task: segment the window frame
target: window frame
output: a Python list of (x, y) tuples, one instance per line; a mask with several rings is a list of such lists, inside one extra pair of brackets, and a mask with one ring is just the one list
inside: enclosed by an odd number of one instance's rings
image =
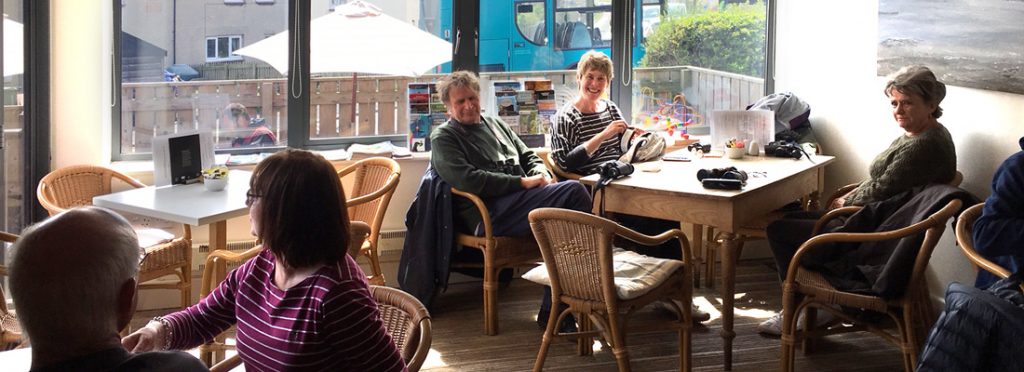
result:
[[(289, 41), (289, 50), (295, 50), (297, 41), (300, 53), (290, 53), (289, 71), (300, 71), (300, 74), (289, 74), (287, 79), (288, 97), (287, 129), (289, 133), (287, 146), (234, 149), (218, 149), (217, 153), (242, 154), (276, 151), (286, 147), (319, 150), (339, 148), (354, 143), (370, 143), (383, 141), (404, 144), (407, 134), (328, 138), (310, 138), (309, 130), (310, 120), (310, 89), (309, 58), (311, 10), (310, 2), (303, 0), (288, 0), (288, 31), (296, 36)], [(121, 50), (115, 46), (112, 67), (113, 102), (112, 106), (111, 155), (113, 161), (138, 160), (152, 160), (151, 153), (125, 154), (121, 153), (121, 79)], [(618, 15), (622, 11), (630, 12), (635, 20), (636, 2), (645, 0), (612, 1), (610, 9), (612, 16), (612, 59), (616, 66), (627, 66), (623, 72), (633, 75), (632, 62), (624, 60), (624, 50), (639, 42), (633, 30), (625, 31)], [(774, 93), (774, 83), (776, 8), (775, 1), (766, 0), (767, 13), (766, 39), (765, 94)], [(610, 98), (616, 102), (626, 118), (632, 116), (632, 79), (618, 78), (611, 88)], [(112, 0), (114, 11), (114, 45), (120, 45), (121, 17), (121, 0)], [(557, 9), (557, 0), (543, 0), (546, 6), (552, 7), (552, 15), (561, 10), (571, 10), (579, 7)], [(607, 7), (602, 5), (582, 9), (597, 9)], [(478, 25), (481, 17), (477, 15), (473, 22)], [(457, 17), (453, 13), (453, 24)], [(544, 25), (549, 29), (553, 25)], [(453, 54), (453, 62), (457, 59)], [(624, 38), (629, 42), (623, 43)]]
[[(205, 62), (220, 62), (239, 61), (243, 60), (243, 57), (234, 54), (234, 51), (243, 48), (243, 35), (237, 34), (230, 35), (207, 36), (205, 39)], [(226, 39), (228, 50), (227, 57), (217, 57), (220, 53), (220, 43), (221, 39)], [(209, 53), (209, 44), (212, 40), (215, 46), (214, 57), (211, 57)], [(232, 49), (233, 41), (238, 40), (238, 48)]]

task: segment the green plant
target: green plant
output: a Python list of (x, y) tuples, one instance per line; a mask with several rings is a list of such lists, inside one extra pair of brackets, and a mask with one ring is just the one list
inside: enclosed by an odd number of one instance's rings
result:
[(680, 66), (687, 65), (758, 77), (764, 77), (765, 55), (765, 12), (763, 2), (753, 5), (731, 5), (722, 11), (708, 11), (670, 19), (659, 24), (646, 41), (646, 53), (640, 64), (647, 67)]

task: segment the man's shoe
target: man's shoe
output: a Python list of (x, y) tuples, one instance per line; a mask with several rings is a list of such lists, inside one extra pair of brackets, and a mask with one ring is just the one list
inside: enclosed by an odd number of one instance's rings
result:
[[(764, 334), (778, 336), (782, 336), (782, 313), (777, 313), (777, 314), (759, 324), (756, 328), (757, 332)], [(832, 322), (835, 318), (829, 311), (818, 311), (816, 318), (816, 328)], [(803, 330), (806, 322), (805, 315), (804, 317), (805, 312), (801, 312), (797, 324), (798, 330)]]

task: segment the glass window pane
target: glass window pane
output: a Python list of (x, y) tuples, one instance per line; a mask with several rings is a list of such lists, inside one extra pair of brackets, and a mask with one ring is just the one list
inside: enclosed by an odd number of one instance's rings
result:
[(216, 38), (207, 39), (206, 53), (207, 59), (213, 59), (217, 58), (217, 52), (216, 54), (217, 47)]
[(517, 2), (516, 7), (516, 26), (523, 38), (534, 44), (542, 46), (547, 43), (545, 17), (545, 6), (542, 1), (525, 2)]
[[(3, 189), (0, 204), (0, 216), (4, 231), (20, 232), (25, 225), (23, 221), (23, 209), (33, 198), (27, 197), (23, 184), (23, 175), (25, 168), (25, 160), (22, 153), (24, 146), (24, 71), (33, 67), (24, 65), (24, 26), (23, 10), (24, 0), (4, 0), (3, 4), (4, 14), (2, 27), (3, 41), (3, 126), (2, 145), (3, 173), (0, 178)], [(0, 245), (0, 264), (9, 258), (8, 251)]]
[[(383, 32), (369, 30), (357, 36), (362, 39), (354, 41), (331, 32), (328, 27), (318, 27), (330, 22), (346, 20), (327, 7), (312, 7), (311, 47), (310, 54), (311, 65), (309, 138), (315, 143), (319, 141), (372, 143), (386, 141), (402, 141), (409, 131), (410, 123), (420, 117), (410, 118), (408, 85), (412, 82), (429, 78), (411, 78), (414, 68), (418, 74), (436, 72), (436, 66), (419, 66), (415, 63), (418, 56), (409, 50), (431, 44), (427, 42), (415, 44), (423, 34), (416, 24), (406, 20), (418, 19), (423, 27), (442, 13), (434, 7), (434, 13), (420, 14), (419, 9), (411, 8), (400, 2), (373, 2), (382, 12), (381, 17), (392, 17), (406, 24)], [(450, 56), (452, 46), (442, 43), (436, 36), (428, 36), (438, 43), (441, 56)], [(443, 104), (435, 107), (443, 115)], [(387, 37), (388, 33), (402, 35), (401, 37)], [(371, 47), (354, 47), (363, 43)], [(437, 52), (436, 48), (423, 53)], [(432, 4), (424, 4), (423, 10)], [(512, 26), (510, 14), (508, 24)]]
[[(259, 6), (232, 6), (216, 5), (171, 7), (172, 2), (141, 0), (126, 0), (121, 15), (121, 64), (122, 68), (121, 103), (120, 140), (114, 151), (122, 155), (146, 154), (150, 153), (153, 136), (192, 130), (212, 132), (217, 150), (283, 146), (287, 144), (287, 86), (285, 76), (277, 69), (286, 70), (287, 66), (272, 66), (260, 59), (230, 54), (242, 46), (242, 40), (250, 40), (254, 44), (287, 29), (287, 0)], [(286, 45), (279, 50), (280, 55), (287, 55)]]
[(632, 123), (648, 130), (667, 130), (678, 136), (682, 133), (705, 135), (710, 133), (709, 120), (713, 110), (744, 110), (746, 106), (764, 95), (764, 83), (766, 52), (767, 5), (763, 0), (753, 4), (733, 3), (704, 6), (703, 2), (668, 0), (644, 0), (636, 37), (642, 41), (640, 49), (634, 49), (634, 72)]
[(229, 39), (226, 37), (219, 37), (217, 40), (217, 58), (227, 58), (229, 49), (228, 44)]

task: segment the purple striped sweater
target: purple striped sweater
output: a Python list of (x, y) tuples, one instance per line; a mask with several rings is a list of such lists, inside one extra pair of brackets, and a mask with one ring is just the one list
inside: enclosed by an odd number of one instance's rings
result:
[(273, 284), (274, 256), (266, 250), (235, 270), (208, 296), (189, 308), (166, 316), (172, 330), (171, 349), (188, 349), (196, 347), (237, 323), (237, 347), (247, 370), (263, 371), (300, 370), (365, 371), (405, 371), (405, 365), (395, 345), (385, 329), (363, 273), (351, 257), (347, 256), (343, 264), (326, 266), (288, 290), (280, 290)]

